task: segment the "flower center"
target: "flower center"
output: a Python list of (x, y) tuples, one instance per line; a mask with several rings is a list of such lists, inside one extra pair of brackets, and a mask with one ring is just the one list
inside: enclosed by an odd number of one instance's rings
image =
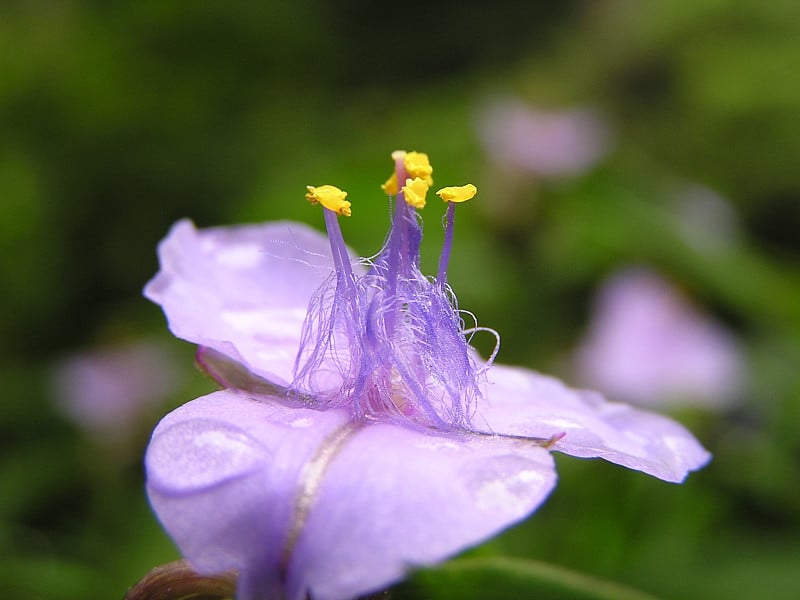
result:
[[(308, 187), (307, 199), (323, 205), (334, 265), (334, 274), (317, 291), (310, 302), (296, 363), (292, 393), (313, 398), (320, 408), (346, 407), (356, 419), (400, 421), (438, 430), (453, 431), (467, 428), (480, 391), (483, 374), (496, 353), (484, 364), (468, 343), (469, 336), (486, 328), (466, 327), (454, 295), (445, 278), (452, 242), (456, 203), (471, 198), (476, 192), (474, 185), (443, 189), (436, 193), (448, 204), (444, 245), (436, 278), (425, 277), (419, 267), (422, 226), (417, 210), (425, 206), (425, 196), (432, 181), (432, 169), (425, 154), (395, 152), (395, 172), (382, 188), (395, 200), (390, 230), (381, 252), (372, 260), (363, 262), (367, 272), (359, 275), (352, 267), (336, 214), (350, 215), (350, 203), (344, 200), (346, 193), (332, 186)], [(398, 189), (399, 180), (407, 183)]]

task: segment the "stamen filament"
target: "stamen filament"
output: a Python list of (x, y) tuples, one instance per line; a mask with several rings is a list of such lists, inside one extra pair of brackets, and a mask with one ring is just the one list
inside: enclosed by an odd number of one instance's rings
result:
[(440, 255), (437, 279), (438, 285), (444, 285), (446, 281), (446, 273), (449, 261), (453, 238), (455, 212), (456, 204), (452, 202), (448, 202), (447, 211), (445, 218), (445, 232), (442, 250)]
[[(392, 230), (388, 241), (387, 274), (386, 278), (388, 286), (386, 295), (392, 305), (396, 296), (398, 279), (401, 267), (401, 256), (407, 255), (406, 214), (409, 208), (405, 201), (403, 190), (399, 190), (395, 201)], [(395, 173), (398, 181), (404, 181), (406, 176), (404, 160), (405, 154), (395, 153), (393, 157), (395, 161)], [(387, 332), (391, 335), (394, 330), (394, 318), (392, 313), (386, 316), (386, 324)]]
[(323, 208), (324, 219), (330, 243), (334, 265), (337, 275), (337, 281), (354, 291), (354, 283), (355, 279), (349, 257), (336, 213), (329, 209)]
[(451, 186), (440, 189), (436, 193), (444, 202), (448, 204), (448, 209), (445, 219), (445, 237), (439, 263), (439, 268), (437, 276), (437, 281), (440, 285), (444, 285), (446, 278), (446, 272), (452, 246), (454, 221), (455, 215), (455, 204), (467, 201), (474, 197), (477, 192), (477, 188), (472, 184), (468, 184), (461, 186)]

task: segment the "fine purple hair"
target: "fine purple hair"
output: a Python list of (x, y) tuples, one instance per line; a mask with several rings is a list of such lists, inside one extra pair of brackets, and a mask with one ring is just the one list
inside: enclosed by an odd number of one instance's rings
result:
[[(382, 249), (365, 275), (357, 276), (347, 266), (336, 261), (336, 271), (311, 299), (295, 366), (295, 379), (291, 387), (292, 393), (314, 398), (321, 409), (346, 405), (357, 419), (400, 420), (441, 431), (462, 431), (468, 429), (480, 390), (485, 365), (476, 363), (466, 337), (477, 329), (467, 329), (456, 304), (455, 297), (443, 277), (429, 279), (419, 270), (419, 250), (423, 232), (414, 208), (401, 201), (395, 205), (392, 228)], [(333, 256), (349, 260), (335, 221), (328, 221)]]

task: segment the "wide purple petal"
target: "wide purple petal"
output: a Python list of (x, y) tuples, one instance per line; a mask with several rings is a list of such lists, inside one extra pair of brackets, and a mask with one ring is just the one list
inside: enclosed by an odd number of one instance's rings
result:
[(339, 410), (287, 409), (266, 396), (252, 398), (242, 392), (226, 390), (202, 397), (172, 412), (156, 428), (146, 456), (149, 497), (160, 520), (194, 567), (206, 574), (236, 567), (240, 572), (239, 598), (285, 597), (300, 600), (308, 591), (315, 600), (334, 600), (354, 597), (389, 585), (414, 566), (435, 563), (485, 539), (529, 514), (542, 502), (554, 486), (556, 477), (552, 457), (543, 449), (529, 442), (482, 436), (464, 438), (440, 437), (388, 424), (354, 424)]
[(279, 579), (284, 545), (292, 522), (301, 471), (326, 437), (347, 421), (343, 410), (319, 411), (287, 408), (267, 398), (254, 399), (241, 392), (224, 390), (194, 400), (168, 414), (155, 429), (145, 458), (148, 495), (156, 514), (183, 554), (199, 572), (210, 574), (233, 568), (240, 570), (245, 578), (258, 572), (259, 597), (280, 597), (284, 585)]
[(476, 429), (485, 427), (494, 433), (545, 438), (564, 433), (564, 437), (554, 445), (553, 449), (578, 457), (599, 457), (671, 482), (681, 482), (689, 472), (699, 468), (708, 462), (710, 455), (683, 426), (666, 417), (633, 408), (625, 404), (610, 402), (594, 392), (570, 389), (558, 380), (526, 369), (495, 365), (489, 372), (488, 398), (484, 399), (475, 420)]
[(223, 353), (240, 362), (254, 373), (282, 385), (291, 382), (294, 362), (309, 301), (313, 293), (332, 272), (329, 241), (325, 236), (304, 224), (288, 222), (197, 230), (189, 220), (183, 220), (175, 224), (159, 247), (161, 270), (145, 287), (145, 296), (162, 306), (171, 330), (176, 336)]
[(403, 577), (409, 568), (436, 563), (486, 539), (528, 515), (542, 503), (554, 486), (556, 477), (552, 457), (542, 448), (530, 443), (498, 438), (472, 438), (464, 440), (427, 435), (411, 429), (382, 424), (367, 425), (354, 435), (330, 466), (295, 550), (289, 575), (289, 592), (307, 589), (315, 600), (333, 600), (353, 597), (384, 587)]

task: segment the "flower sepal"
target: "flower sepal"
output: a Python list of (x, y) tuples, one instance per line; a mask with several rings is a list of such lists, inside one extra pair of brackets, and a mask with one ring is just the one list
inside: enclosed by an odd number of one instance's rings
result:
[(234, 569), (217, 575), (199, 575), (186, 560), (178, 560), (154, 568), (150, 571), (126, 593), (124, 600), (185, 600), (189, 598), (202, 598), (206, 600), (233, 600), (235, 593), (238, 574)]

